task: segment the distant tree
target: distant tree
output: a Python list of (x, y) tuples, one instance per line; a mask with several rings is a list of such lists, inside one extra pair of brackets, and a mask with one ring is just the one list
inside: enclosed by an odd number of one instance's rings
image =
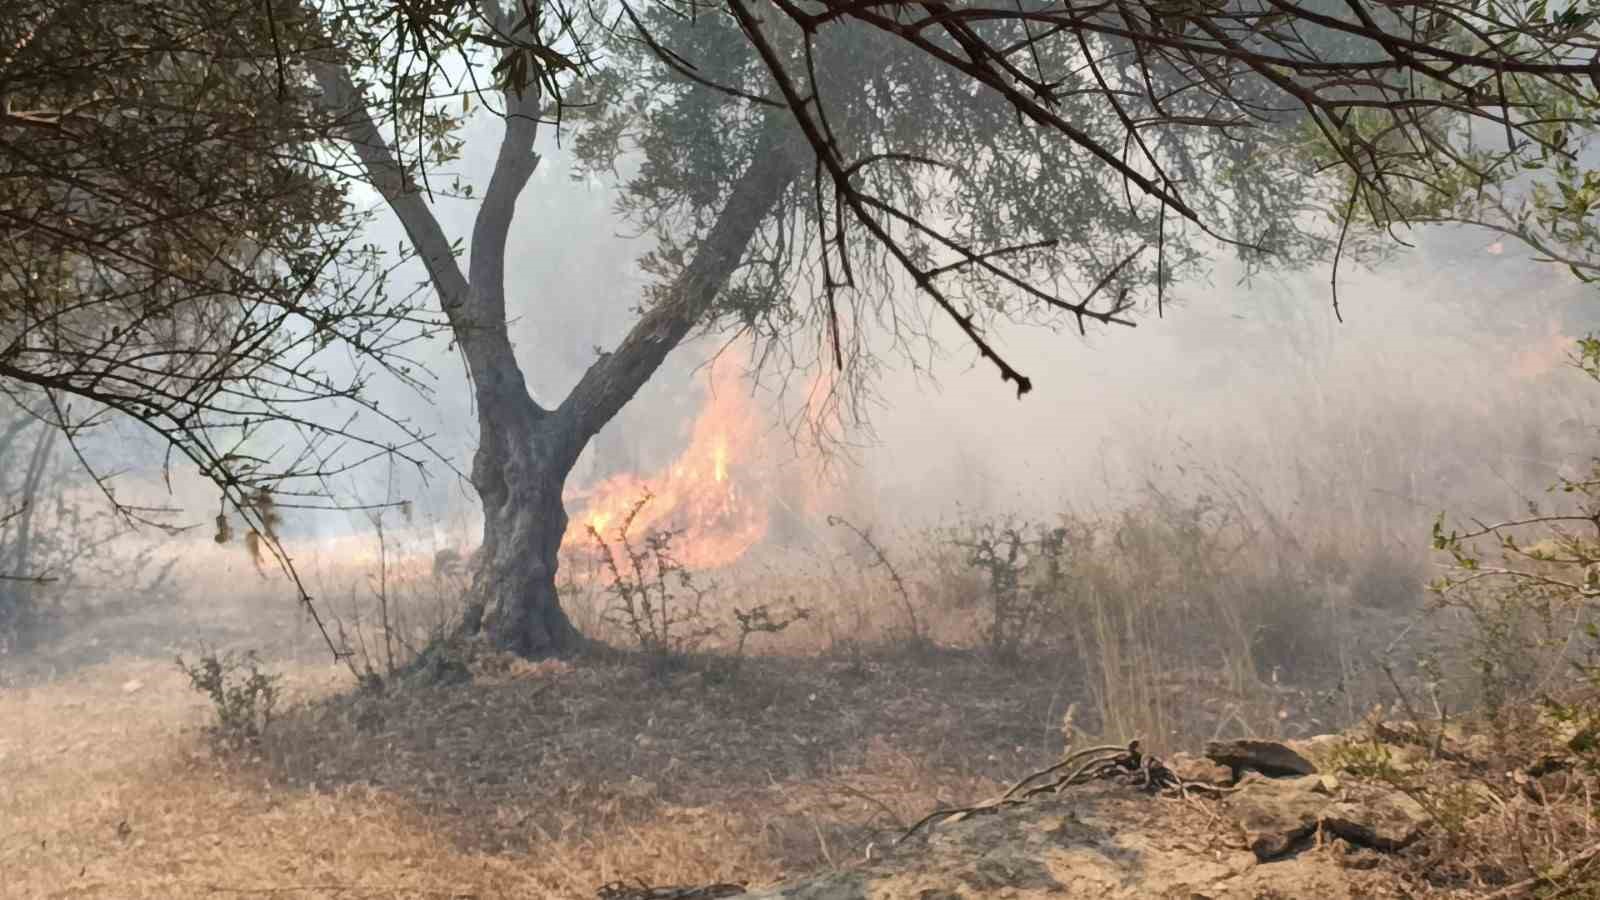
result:
[(155, 541), (123, 542), (133, 529), (124, 516), (93, 497), (91, 473), (86, 473), (65, 448), (61, 432), (45, 417), (46, 403), (38, 399), (33, 409), (0, 411), (0, 459), (12, 463), (0, 466), (0, 657), (29, 648), (42, 638), (92, 616), (154, 600), (171, 586), (176, 558), (158, 561)]
[(36, 626), (37, 611), (33, 596), (46, 575), (33, 570), (35, 555), (34, 524), (58, 433), (54, 428), (33, 429), (38, 434), (29, 435), (29, 426), (36, 424), (32, 416), (20, 412), (6, 418), (0, 428), (0, 460), (14, 461), (0, 471), (0, 650), (29, 636)]

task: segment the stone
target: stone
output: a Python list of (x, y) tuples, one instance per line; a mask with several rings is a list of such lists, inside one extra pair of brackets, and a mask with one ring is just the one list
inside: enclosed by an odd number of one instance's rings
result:
[(1343, 735), (1335, 734), (1322, 734), (1310, 737), (1283, 741), (1284, 745), (1311, 762), (1320, 770), (1329, 768), (1329, 760), (1348, 744), (1349, 739)]
[(1238, 792), (1225, 799), (1223, 805), (1227, 813), (1243, 830), (1250, 849), (1260, 861), (1267, 862), (1296, 853), (1317, 832), (1324, 811), (1333, 800), (1324, 792), (1317, 776), (1305, 776), (1295, 779), (1270, 779), (1257, 775), (1245, 777)]
[(1409, 846), (1421, 837), (1431, 821), (1425, 809), (1413, 799), (1397, 791), (1387, 791), (1363, 798), (1359, 802), (1349, 801), (1332, 804), (1322, 815), (1323, 827), (1354, 845), (1384, 852), (1396, 852)]
[(1177, 753), (1164, 760), (1167, 766), (1180, 778), (1187, 782), (1199, 782), (1220, 785), (1230, 784), (1233, 780), (1232, 769), (1214, 762), (1204, 757), (1186, 753)]
[(1316, 766), (1299, 753), (1283, 743), (1274, 741), (1246, 739), (1228, 741), (1211, 741), (1206, 744), (1205, 756), (1218, 764), (1228, 767), (1235, 773), (1235, 780), (1242, 771), (1255, 771), (1270, 777), (1314, 775), (1318, 772)]

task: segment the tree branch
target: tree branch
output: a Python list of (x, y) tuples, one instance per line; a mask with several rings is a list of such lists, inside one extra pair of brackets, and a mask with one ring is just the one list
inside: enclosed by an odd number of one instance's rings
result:
[(715, 225), (691, 261), (666, 292), (666, 296), (646, 312), (614, 351), (603, 354), (585, 373), (557, 411), (576, 425), (577, 450), (612, 418), (654, 374), (666, 357), (702, 319), (740, 262), (749, 243), (782, 194), (802, 170), (801, 162), (784, 145), (774, 117), (769, 118), (768, 139), (735, 185)]
[(457, 263), (450, 241), (404, 169), (398, 162), (374, 120), (363, 96), (345, 66), (322, 62), (311, 66), (322, 93), (321, 103), (324, 109), (340, 118), (340, 137), (354, 149), (373, 187), (377, 189), (400, 220), (440, 296), (441, 304), (454, 326), (455, 312), (467, 299), (469, 286)]

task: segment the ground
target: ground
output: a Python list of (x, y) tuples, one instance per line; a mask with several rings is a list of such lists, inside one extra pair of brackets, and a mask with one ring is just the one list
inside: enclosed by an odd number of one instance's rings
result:
[[(699, 885), (732, 882), (756, 886), (852, 868), (932, 810), (992, 796), (1017, 776), (1057, 760), (1069, 738), (1077, 745), (1128, 729), (1095, 710), (1128, 712), (1149, 746), (1162, 752), (1225, 732), (1309, 733), (1328, 717), (1328, 693), (1263, 682), (1246, 698), (1221, 674), (1161, 672), (1130, 659), (1124, 680), (1094, 683), (1072, 645), (1031, 647), (1020, 661), (997, 663), (975, 641), (966, 646), (874, 638), (894, 631), (840, 615), (799, 636), (755, 640), (736, 670), (725, 651), (664, 672), (625, 652), (535, 665), (491, 653), (472, 657), (470, 681), (402, 685), (365, 693), (286, 606), (235, 600), (152, 609), (100, 619), (27, 657), (0, 659), (0, 897), (593, 898), (604, 884)], [(214, 711), (174, 663), (179, 652), (191, 661), (206, 647), (261, 649), (265, 667), (284, 676), (285, 702), (262, 742), (241, 752), (224, 752), (208, 733)], [(946, 614), (947, 631), (975, 633), (976, 626)], [(892, 619), (897, 607), (862, 594)]]
[(605, 881), (636, 878), (655, 883), (764, 882), (842, 864), (938, 804), (990, 792), (1007, 776), (1061, 749), (1060, 718), (1069, 701), (1048, 668), (1001, 669), (971, 655), (951, 653), (940, 659), (755, 658), (728, 683), (692, 672), (656, 677), (626, 659), (481, 670), (473, 683), (363, 695), (351, 693), (349, 673), (324, 663), (268, 662), (286, 676), (288, 709), (256, 752), (236, 757), (214, 751), (205, 729), (212, 711), (169, 659), (130, 656), (96, 662), (53, 680), (31, 678), (0, 692), (0, 895), (8, 896), (589, 897)]
[[(9, 668), (0, 693), (0, 893), (5, 897), (105, 896), (484, 897), (593, 897), (599, 885), (621, 879), (668, 885), (736, 881), (760, 884), (848, 865), (934, 808), (986, 796), (1018, 773), (1057, 757), (1078, 710), (1077, 663), (1067, 654), (1040, 653), (1021, 664), (1001, 665), (972, 650), (894, 647), (750, 656), (736, 672), (723, 665), (654, 673), (627, 655), (534, 665), (493, 655), (476, 658), (472, 681), (361, 694), (347, 671), (306, 646), (268, 643), (265, 666), (285, 676), (285, 707), (258, 748), (237, 755), (219, 751), (209, 736), (211, 704), (191, 689), (172, 656), (198, 646), (156, 615), (103, 622)], [(279, 623), (221, 609), (192, 615), (188, 628), (223, 645), (286, 632)]]

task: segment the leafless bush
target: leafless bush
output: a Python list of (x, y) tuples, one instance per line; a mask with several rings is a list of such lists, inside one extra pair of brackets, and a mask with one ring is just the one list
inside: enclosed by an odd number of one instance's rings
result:
[(775, 635), (783, 633), (791, 626), (811, 618), (812, 610), (808, 607), (799, 606), (791, 597), (783, 607), (777, 609), (767, 604), (760, 604), (747, 609), (733, 608), (732, 617), (738, 630), (738, 635), (732, 652), (724, 666), (707, 670), (708, 678), (715, 672), (730, 681), (737, 677), (743, 666), (747, 642), (758, 634)]
[(652, 665), (673, 665), (720, 630), (708, 622), (702, 608), (709, 590), (697, 584), (692, 574), (673, 557), (671, 545), (677, 533), (668, 529), (646, 533), (641, 547), (629, 533), (638, 514), (653, 498), (648, 492), (635, 503), (616, 530), (610, 542), (591, 524), (587, 530), (596, 545), (608, 580), (605, 590), (611, 602), (603, 614), (604, 621), (624, 629), (651, 659)]
[(987, 578), (987, 598), (992, 616), (986, 635), (988, 647), (997, 660), (1015, 662), (1029, 642), (1038, 637), (1041, 622), (1054, 602), (1064, 594), (1068, 529), (1019, 523), (1009, 518), (999, 521), (981, 521), (970, 524), (952, 542), (967, 553), (967, 563)]
[(829, 515), (826, 520), (830, 526), (843, 526), (854, 534), (873, 554), (875, 558), (868, 568), (882, 568), (887, 574), (904, 611), (906, 619), (907, 638), (912, 646), (922, 646), (928, 639), (918, 618), (915, 605), (912, 600), (905, 581), (898, 570), (890, 560), (881, 543), (874, 539), (870, 529), (859, 528), (843, 516)]
[(216, 718), (212, 733), (221, 745), (234, 751), (259, 742), (270, 726), (280, 695), (281, 676), (263, 671), (254, 650), (243, 654), (229, 653), (220, 656), (214, 651), (206, 650), (192, 665), (177, 657), (177, 666), (189, 678), (191, 689), (211, 699)]
[[(356, 547), (340, 542), (333, 557), (322, 556), (322, 548), (297, 558), (324, 609), (333, 647), (365, 686), (376, 687), (413, 669), (435, 644), (442, 648), (460, 622), (470, 575), (462, 567), (461, 538), (458, 534), (451, 547), (440, 547), (438, 521), (426, 518), (417, 529), (419, 516), (408, 502), (383, 502), (368, 511), (369, 536), (349, 535)], [(397, 510), (402, 518), (396, 522), (392, 517)]]

